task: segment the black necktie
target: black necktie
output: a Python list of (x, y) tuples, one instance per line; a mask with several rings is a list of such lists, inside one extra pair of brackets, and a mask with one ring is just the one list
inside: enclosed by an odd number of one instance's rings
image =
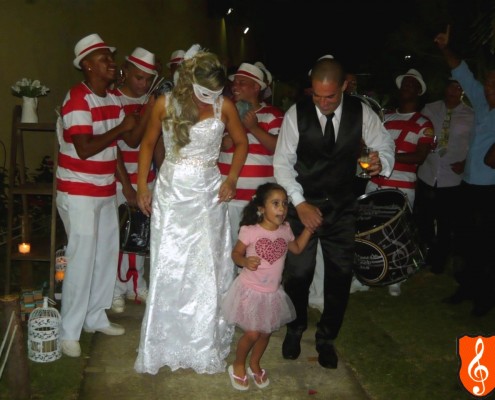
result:
[(332, 113), (326, 116), (327, 119), (324, 132), (324, 140), (327, 145), (331, 148), (334, 146), (335, 142), (335, 133), (333, 124), (332, 120), (334, 116), (334, 113)]

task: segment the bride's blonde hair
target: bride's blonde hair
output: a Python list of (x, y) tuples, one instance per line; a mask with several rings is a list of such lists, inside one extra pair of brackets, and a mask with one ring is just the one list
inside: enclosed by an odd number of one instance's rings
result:
[(178, 78), (171, 95), (170, 100), (167, 105), (166, 117), (164, 120), (165, 128), (173, 130), (174, 151), (178, 153), (180, 149), (190, 143), (189, 130), (199, 120), (199, 110), (194, 100), (193, 83), (196, 83), (208, 89), (215, 91), (219, 90), (223, 88), (227, 79), (225, 67), (220, 62), (216, 55), (207, 51), (199, 50), (195, 55), (183, 61), (177, 70)]

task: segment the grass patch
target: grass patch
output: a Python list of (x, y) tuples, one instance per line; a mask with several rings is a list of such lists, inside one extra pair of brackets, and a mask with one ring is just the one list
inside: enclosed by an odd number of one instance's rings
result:
[[(68, 357), (64, 355), (59, 359), (53, 362), (43, 363), (35, 362), (28, 360), (31, 389), (31, 400), (78, 400), (80, 387), (83, 379), (83, 375), (90, 349), (92, 334), (82, 333), (80, 341), (82, 352), (82, 356), (77, 358)], [(12, 399), (7, 383), (6, 371), (5, 369), (0, 384), (0, 400)], [(27, 329), (27, 322), (24, 325), (24, 336), (27, 340), (28, 336)]]
[(366, 292), (358, 292), (351, 295), (345, 320), (337, 342), (337, 347), (372, 398), (377, 400), (400, 399), (467, 399), (471, 398), (458, 381), (459, 362), (456, 354), (457, 338), (468, 334), (487, 335), (494, 335), (493, 311), (483, 318), (470, 317), (470, 303), (451, 305), (442, 303), (442, 299), (453, 293), (457, 286), (449, 274), (435, 275), (425, 271), (421, 271), (402, 284), (402, 294), (398, 297), (390, 297), (387, 287), (375, 287)]

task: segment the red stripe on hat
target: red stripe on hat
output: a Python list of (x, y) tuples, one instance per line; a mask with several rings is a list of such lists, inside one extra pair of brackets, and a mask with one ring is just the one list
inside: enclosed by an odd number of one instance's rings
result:
[(78, 57), (87, 52), (90, 50), (97, 48), (101, 48), (108, 47), (106, 48), (110, 47), (108, 46), (103, 42), (99, 42), (101, 43), (98, 43), (88, 47), (79, 53)]
[(171, 59), (169, 63), (180, 63), (183, 59), (182, 57), (179, 57)]
[(262, 81), (261, 80), (259, 77), (244, 70), (239, 70), (234, 74), (237, 75), (243, 75), (252, 79), (254, 79), (258, 81)]
[(137, 57), (130, 56), (128, 57), (128, 61), (131, 61), (143, 66), (152, 70), (156, 70), (156, 67), (153, 65), (145, 62), (140, 59), (136, 58)]

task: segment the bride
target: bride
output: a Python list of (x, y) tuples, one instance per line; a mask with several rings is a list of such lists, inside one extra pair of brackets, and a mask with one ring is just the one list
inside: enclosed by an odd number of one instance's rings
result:
[[(180, 67), (176, 84), (171, 92), (160, 96), (155, 103), (140, 147), (137, 196), (139, 208), (147, 215), (151, 215), (150, 271), (150, 288), (141, 330), (140, 342), (135, 367), (136, 372), (156, 374), (162, 366), (168, 366), (172, 371), (182, 368), (191, 368), (198, 373), (212, 374), (225, 371), (225, 359), (229, 353), (234, 330), (220, 315), (221, 300), (234, 278), (235, 266), (231, 258), (232, 244), (226, 204), (235, 194), (238, 175), (246, 158), (248, 143), (234, 104), (222, 95), (227, 75), (217, 56), (195, 45), (188, 50)], [(225, 128), (235, 141), (234, 161), (229, 175), (222, 181), (217, 162), (222, 138)], [(147, 187), (146, 178), (155, 145), (162, 132), (167, 155), (159, 171), (153, 194)]]

